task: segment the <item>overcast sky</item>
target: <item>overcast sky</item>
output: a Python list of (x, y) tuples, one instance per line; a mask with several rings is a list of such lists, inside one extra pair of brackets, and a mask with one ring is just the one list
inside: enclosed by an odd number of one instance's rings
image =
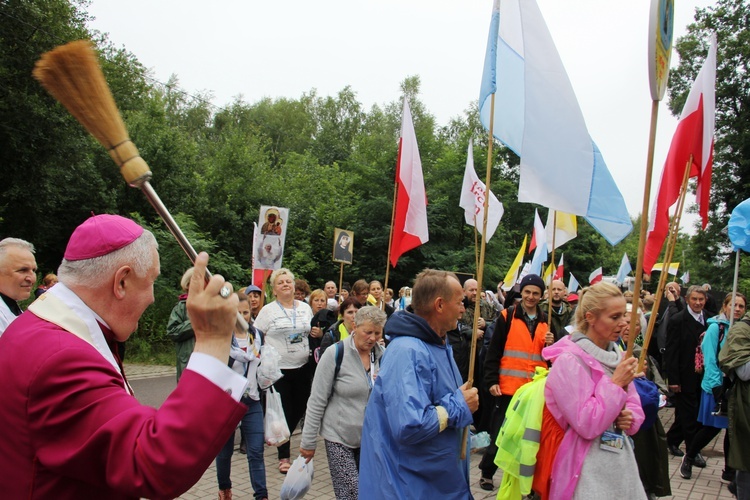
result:
[[(399, 83), (409, 75), (421, 76), (421, 98), (440, 126), (464, 112), (478, 95), (493, 0), (331, 0), (305, 1), (199, 0), (93, 0), (88, 11), (97, 18), (90, 27), (108, 33), (114, 45), (127, 47), (163, 83), (174, 73), (189, 93), (211, 92), (215, 106), (224, 106), (240, 95), (250, 104), (264, 97), (297, 98), (314, 87), (320, 95), (333, 95), (349, 84), (367, 109), (399, 98)], [(537, 0), (579, 100), (590, 134), (599, 146), (633, 216), (641, 212), (651, 107), (647, 62), (647, 36), (650, 0), (619, 2), (596, 0)], [(651, 199), (658, 187), (659, 177), (677, 121), (666, 108), (666, 100), (660, 104)], [(693, 20), (695, 8), (714, 4), (707, 0), (675, 1), (675, 42)], [(683, 229), (692, 221), (693, 216), (683, 218)], [(673, 52), (672, 67), (679, 61)]]

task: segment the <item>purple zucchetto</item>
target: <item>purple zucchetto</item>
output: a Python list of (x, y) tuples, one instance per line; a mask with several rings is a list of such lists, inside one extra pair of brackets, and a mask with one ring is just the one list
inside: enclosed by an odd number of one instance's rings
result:
[(64, 254), (64, 259), (70, 261), (78, 261), (103, 256), (126, 246), (134, 241), (143, 233), (144, 229), (132, 220), (117, 215), (104, 214), (92, 216), (76, 228), (70, 238)]

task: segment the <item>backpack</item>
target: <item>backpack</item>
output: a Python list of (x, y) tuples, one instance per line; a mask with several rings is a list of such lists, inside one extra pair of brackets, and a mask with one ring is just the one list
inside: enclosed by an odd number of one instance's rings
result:
[[(699, 336), (698, 345), (696, 346), (695, 357), (695, 372), (699, 374), (703, 374), (705, 369), (704, 359), (701, 345), (705, 335), (705, 331)], [(719, 336), (717, 344), (716, 353), (716, 357), (718, 360), (718, 356), (721, 346), (721, 342), (723, 341), (725, 332), (726, 325), (722, 323), (719, 323)]]

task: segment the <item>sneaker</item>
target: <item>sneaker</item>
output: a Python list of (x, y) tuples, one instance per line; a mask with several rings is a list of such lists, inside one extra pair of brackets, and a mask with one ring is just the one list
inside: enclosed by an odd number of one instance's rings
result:
[(705, 459), (699, 452), (693, 460), (693, 465), (699, 468), (705, 468), (707, 464)]
[(727, 488), (730, 493), (734, 496), (737, 497), (737, 486), (736, 481), (732, 481), (728, 486)]
[(684, 453), (678, 446), (674, 445), (669, 445), (668, 447), (669, 451), (673, 456), (678, 457), (683, 457)]
[(488, 491), (492, 491), (494, 488), (493, 480), (494, 479), (490, 478), (481, 477), (479, 483), (481, 489)]
[(681, 465), (679, 471), (680, 474), (683, 479), (691, 479), (692, 474), (692, 470), (693, 460), (686, 455), (682, 457)]
[(729, 468), (722, 470), (722, 474), (721, 477), (723, 481), (730, 482), (730, 483), (734, 481), (736, 476), (736, 471), (733, 469)]

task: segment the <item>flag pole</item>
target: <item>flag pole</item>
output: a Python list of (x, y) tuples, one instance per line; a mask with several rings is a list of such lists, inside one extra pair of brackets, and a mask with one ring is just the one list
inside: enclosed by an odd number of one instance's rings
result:
[(740, 251), (739, 247), (736, 251), (735, 268), (734, 273), (732, 294), (731, 305), (731, 309), (729, 321), (730, 321), (730, 330), (733, 325), (734, 321), (734, 310), (737, 291), (738, 285), (738, 280), (740, 261)]
[[(398, 167), (396, 173), (396, 177), (394, 181), (393, 203), (392, 208), (392, 215), (390, 227), (388, 248), (387, 257), (385, 277), (384, 282), (384, 286), (383, 290), (386, 290), (388, 287), (390, 264), (390, 258), (392, 247), (393, 227), (395, 222), (396, 204), (397, 200), (398, 184)], [(343, 263), (342, 265), (342, 271), (343, 269)], [(384, 309), (384, 306), (381, 307)]]
[[(493, 127), (495, 102), (495, 92), (491, 96), (490, 115), (493, 119), (490, 120), (485, 187), (482, 239), (481, 237), (479, 263), (477, 269), (477, 295), (475, 305), (472, 333), (472, 338), (469, 362), (468, 384), (471, 388), (474, 383), (474, 373), (476, 361), (477, 331), (479, 318), (481, 310), (481, 293), (483, 282), (483, 273), (486, 245), (487, 223), (489, 204), (489, 194), (491, 183), (491, 176), (493, 145)], [(461, 455), (462, 460), (466, 458), (469, 427), (467, 426), (464, 430), (462, 438)]]
[(338, 286), (339, 294), (340, 294), (342, 288), (343, 280), (343, 276), (344, 264), (342, 261), (340, 264), (340, 273)]
[[(654, 153), (659, 100), (652, 100), (651, 120), (650, 127), (643, 200), (641, 215), (641, 221), (635, 279), (635, 283), (632, 306), (633, 310), (638, 310), (642, 284), (644, 252), (648, 227), (649, 201), (650, 198)], [(637, 315), (631, 315), (631, 320), (629, 330), (630, 331), (625, 358), (631, 357), (632, 355), (635, 338), (635, 333), (636, 325), (638, 320)]]
[(475, 249), (475, 269), (479, 269), (479, 250), (478, 233), (476, 225), (476, 212), (474, 215), (474, 226), (473, 226)]
[[(548, 327), (551, 331), (552, 302), (551, 297), (549, 294), (551, 290), (551, 284), (553, 280), (556, 273), (556, 269), (550, 277), (550, 283), (548, 289), (548, 314), (547, 321)], [(552, 243), (551, 262), (554, 267), (555, 260), (555, 249), (556, 227), (556, 210), (553, 210), (553, 218), (552, 220), (553, 224)]]
[[(662, 297), (669, 273), (669, 269), (672, 260), (681, 218), (684, 208), (685, 198), (686, 198), (689, 175), (693, 158), (692, 153), (685, 167), (685, 171), (681, 185), (677, 208), (673, 217), (670, 223), (669, 235), (665, 252), (662, 270), (659, 281), (652, 311), (658, 312)], [(644, 335), (644, 340), (638, 365), (637, 372), (642, 372), (655, 325), (657, 315), (652, 312), (647, 329)], [(632, 329), (628, 341), (628, 345), (634, 335)], [(638, 315), (631, 315), (631, 322), (634, 317)], [(639, 310), (634, 306), (633, 311)]]

